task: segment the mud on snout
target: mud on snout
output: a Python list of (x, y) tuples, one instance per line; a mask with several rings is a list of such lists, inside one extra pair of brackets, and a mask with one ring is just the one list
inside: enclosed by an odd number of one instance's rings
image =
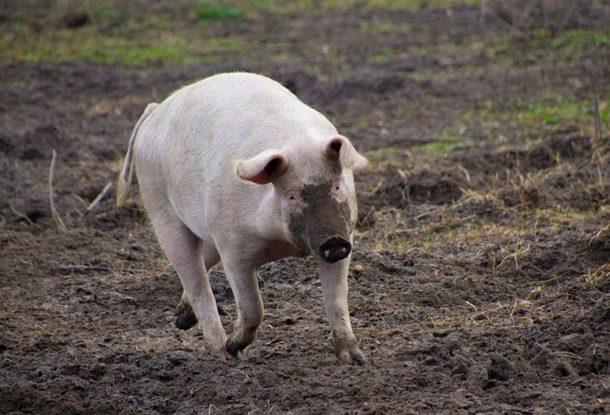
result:
[(329, 181), (319, 184), (309, 184), (304, 187), (301, 194), (306, 206), (302, 211), (290, 217), (289, 228), (299, 249), (309, 252), (327, 262), (332, 263), (346, 258), (351, 252), (350, 236), (353, 230), (353, 225), (350, 219), (350, 208), (347, 201), (340, 201), (331, 194), (332, 185)]

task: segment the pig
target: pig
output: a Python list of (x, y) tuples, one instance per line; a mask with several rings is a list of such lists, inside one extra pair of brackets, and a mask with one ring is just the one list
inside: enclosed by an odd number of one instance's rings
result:
[[(125, 159), (117, 184), (117, 205), (121, 206), (129, 196), (135, 166), (142, 201), (161, 247), (179, 276), (184, 291), (176, 311), (176, 327), (185, 330), (200, 322), (208, 351), (223, 360), (234, 358), (253, 341), (263, 318), (263, 305), (258, 285), (257, 270), (261, 265), (281, 258), (314, 256), (317, 260), (327, 317), (332, 331), (334, 349), (339, 363), (366, 363), (352, 330), (348, 306), (348, 273), (357, 214), (357, 206), (353, 172), (367, 165), (367, 159), (358, 153), (348, 138), (342, 136), (327, 118), (302, 102), (290, 91), (277, 82), (261, 75), (237, 72), (214, 75), (178, 90), (160, 104), (152, 103), (147, 106), (131, 134)], [(237, 312), (233, 333), (228, 337), (223, 327), (208, 277), (209, 270), (220, 261), (234, 295)]]

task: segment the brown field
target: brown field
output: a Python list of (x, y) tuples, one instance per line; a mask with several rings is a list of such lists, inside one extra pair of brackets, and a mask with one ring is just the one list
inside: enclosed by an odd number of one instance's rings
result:
[[(0, 414), (295, 414), (470, 413), (585, 414), (610, 412), (610, 119), (609, 7), (600, 1), (529, 2), (429, 1), (294, 2), (258, 1), (222, 3), (167, 2), (31, 1), (0, 2)], [(278, 79), (306, 102), (326, 114), (371, 161), (371, 167), (356, 177), (361, 210), (350, 278), (350, 304), (355, 332), (370, 362), (364, 366), (340, 366), (332, 353), (314, 261), (288, 259), (269, 264), (259, 271), (266, 318), (256, 340), (239, 359), (223, 364), (204, 351), (201, 330), (180, 331), (174, 327), (174, 310), (182, 293), (179, 280), (160, 249), (135, 192), (127, 207), (116, 209), (110, 193), (89, 211), (87, 207), (118, 173), (131, 129), (148, 102), (162, 100), (176, 88), (215, 73), (235, 70), (255, 71)], [(212, 271), (212, 284), (229, 333), (235, 311), (232, 294), (220, 267)], [(53, 150), (57, 153), (50, 187), (50, 166)], [(50, 190), (59, 219), (50, 210)]]

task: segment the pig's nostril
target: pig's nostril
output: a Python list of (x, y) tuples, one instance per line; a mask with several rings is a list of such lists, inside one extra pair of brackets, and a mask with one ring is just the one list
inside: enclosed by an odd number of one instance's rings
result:
[(320, 247), (320, 254), (323, 259), (327, 262), (332, 263), (339, 261), (345, 258), (350, 254), (351, 250), (351, 243), (347, 240), (343, 238), (339, 237), (331, 237), (324, 242)]

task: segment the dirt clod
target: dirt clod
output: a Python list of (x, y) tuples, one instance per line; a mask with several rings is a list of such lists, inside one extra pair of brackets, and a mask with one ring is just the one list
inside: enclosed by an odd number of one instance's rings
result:
[(497, 354), (493, 354), (489, 356), (490, 362), (487, 369), (488, 378), (503, 381), (509, 380), (512, 377), (514, 370), (513, 366), (509, 360), (502, 356)]
[(62, 17), (61, 22), (65, 27), (72, 29), (82, 27), (90, 22), (90, 18), (88, 13), (82, 12), (74, 12), (72, 13), (67, 13)]

